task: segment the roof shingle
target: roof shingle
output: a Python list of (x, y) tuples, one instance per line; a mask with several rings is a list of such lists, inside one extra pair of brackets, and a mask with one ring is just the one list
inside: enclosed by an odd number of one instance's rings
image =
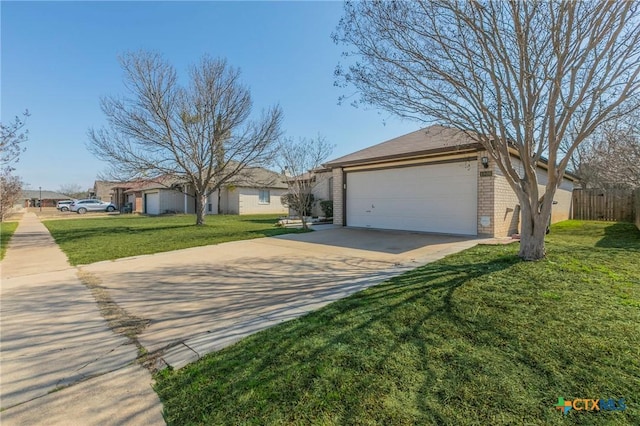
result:
[(457, 129), (434, 125), (372, 146), (330, 161), (324, 164), (328, 167), (388, 160), (440, 151), (453, 152), (464, 149), (475, 148), (480, 148), (480, 144), (473, 140), (467, 133)]

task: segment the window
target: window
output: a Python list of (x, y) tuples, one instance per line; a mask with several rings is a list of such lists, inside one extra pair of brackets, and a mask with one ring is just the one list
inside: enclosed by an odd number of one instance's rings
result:
[(259, 203), (262, 204), (270, 204), (270, 191), (268, 190), (260, 190), (259, 193)]

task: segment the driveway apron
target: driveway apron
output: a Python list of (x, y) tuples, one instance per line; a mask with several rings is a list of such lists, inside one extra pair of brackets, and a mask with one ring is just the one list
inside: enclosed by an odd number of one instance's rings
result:
[(36, 424), (163, 424), (161, 403), (151, 387), (152, 378), (149, 372), (136, 364), (137, 348), (126, 338), (112, 332), (101, 315), (90, 291), (78, 280), (76, 268), (72, 267), (47, 230), (34, 213), (25, 213), (8, 247), (5, 259), (1, 262), (0, 313), (1, 328), (0, 365), (0, 420), (3, 425)]

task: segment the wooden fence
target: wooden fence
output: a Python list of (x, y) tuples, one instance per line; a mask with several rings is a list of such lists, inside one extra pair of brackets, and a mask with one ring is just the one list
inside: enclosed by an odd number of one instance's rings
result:
[(573, 197), (572, 218), (582, 220), (622, 221), (633, 222), (635, 217), (634, 212), (633, 191), (627, 190), (573, 189)]

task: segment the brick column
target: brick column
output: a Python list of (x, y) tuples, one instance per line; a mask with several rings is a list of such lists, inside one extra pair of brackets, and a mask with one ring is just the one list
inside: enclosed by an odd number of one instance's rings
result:
[(345, 224), (343, 219), (344, 213), (344, 191), (343, 168), (335, 168), (332, 170), (333, 176), (333, 224), (338, 225), (344, 226)]
[[(494, 203), (494, 191), (495, 165), (486, 151), (480, 151), (477, 158), (478, 176), (478, 186), (477, 195), (478, 199), (477, 216), (478, 235), (484, 237), (493, 237), (495, 232)], [(489, 157), (489, 167), (485, 168), (482, 164), (482, 157)]]

